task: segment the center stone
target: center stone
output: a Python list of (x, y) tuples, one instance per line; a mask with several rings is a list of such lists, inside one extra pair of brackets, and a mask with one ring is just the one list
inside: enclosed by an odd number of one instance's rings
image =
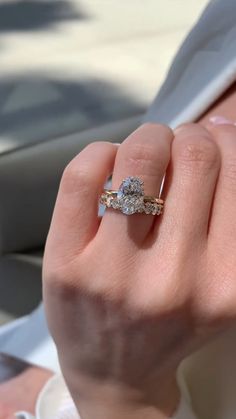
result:
[(142, 210), (143, 206), (143, 200), (144, 196), (143, 183), (139, 178), (133, 177), (127, 177), (122, 183), (117, 194), (117, 200), (119, 204), (120, 208), (123, 213), (127, 215), (131, 215)]

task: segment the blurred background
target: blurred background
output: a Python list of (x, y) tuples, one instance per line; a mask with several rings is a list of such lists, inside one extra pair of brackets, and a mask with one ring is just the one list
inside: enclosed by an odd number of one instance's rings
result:
[(41, 298), (41, 269), (43, 250), (60, 177), (67, 162), (90, 141), (98, 140), (121, 141), (133, 129), (138, 126), (143, 115), (155, 96), (165, 76), (171, 61), (183, 39), (206, 5), (208, 0), (130, 0), (126, 1), (108, 0), (0, 0), (0, 325), (29, 312), (37, 305)]

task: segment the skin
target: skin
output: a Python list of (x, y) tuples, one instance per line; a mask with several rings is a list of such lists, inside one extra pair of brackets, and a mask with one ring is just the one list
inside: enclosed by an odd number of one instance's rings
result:
[[(236, 194), (236, 127), (232, 124), (214, 126), (203, 121), (197, 124), (184, 124), (173, 133), (169, 128), (162, 125), (146, 124), (130, 135), (119, 148), (112, 144), (100, 142), (88, 145), (67, 167), (62, 179), (47, 243), (44, 264), (44, 295), (49, 324), (58, 349), (62, 370), (74, 400), (83, 419), (130, 418), (166, 418), (173, 414), (179, 399), (178, 389), (175, 381), (176, 369), (183, 359), (234, 323), (236, 314), (235, 300), (236, 296), (236, 238), (235, 216)], [(97, 199), (107, 176), (113, 171), (113, 188), (117, 189), (124, 178), (129, 175), (138, 176), (144, 179), (146, 194), (157, 195), (163, 175), (167, 172), (164, 193), (166, 201), (164, 214), (160, 217), (137, 215), (128, 217), (109, 209), (101, 221), (97, 217)]]
[(45, 369), (34, 367), (32, 367), (27, 369), (16, 377), (0, 385), (0, 419), (15, 419), (14, 412), (24, 410), (33, 413), (38, 395), (47, 380), (52, 376), (51, 372)]
[[(199, 119), (198, 124), (183, 126), (174, 133), (162, 126), (145, 126), (124, 142), (117, 155), (117, 147), (106, 143), (92, 145), (85, 149), (67, 168), (63, 177), (47, 245), (44, 268), (45, 297), (51, 329), (58, 346), (63, 371), (83, 419), (106, 417), (113, 418), (166, 418), (173, 412), (178, 402), (178, 390), (175, 383), (175, 370), (181, 359), (235, 321), (234, 299), (235, 287), (233, 281), (236, 271), (234, 260), (235, 238), (233, 213), (235, 206), (233, 198), (236, 184), (234, 166), (236, 128), (229, 126), (214, 127), (208, 123), (211, 115), (221, 115), (236, 121), (236, 90), (234, 85)], [(156, 195), (161, 176), (169, 164), (165, 194), (167, 199), (164, 215), (154, 221), (151, 216), (134, 216), (128, 219), (120, 214), (109, 210), (100, 226), (94, 212), (95, 199), (105, 177), (112, 169), (115, 159), (114, 187), (118, 187), (121, 180), (128, 175), (138, 175), (144, 179), (146, 192)], [(0, 387), (0, 418), (11, 418), (16, 410), (27, 409), (33, 413), (37, 395), (51, 373), (43, 376), (37, 368), (32, 369)], [(80, 325), (81, 314), (90, 320), (84, 329), (92, 330), (90, 334), (82, 332)], [(31, 382), (31, 395), (25, 401), (25, 388)], [(83, 204), (84, 195), (90, 203), (91, 212)], [(103, 337), (100, 342), (93, 339), (95, 331)], [(83, 171), (94, 173), (90, 178), (83, 179)], [(148, 347), (141, 346), (139, 353), (140, 341), (149, 342)], [(100, 355), (93, 360), (94, 350)], [(127, 338), (132, 334), (132, 340)]]

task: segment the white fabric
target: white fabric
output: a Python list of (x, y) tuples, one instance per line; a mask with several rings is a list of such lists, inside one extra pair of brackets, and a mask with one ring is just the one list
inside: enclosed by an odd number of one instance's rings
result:
[[(81, 419), (70, 396), (62, 376), (55, 376), (49, 380), (39, 396), (36, 408), (36, 419)], [(192, 411), (190, 397), (185, 383), (183, 379), (183, 375), (179, 371), (178, 377), (179, 385), (181, 389), (182, 397), (177, 412), (171, 419), (196, 419), (196, 417)], [(17, 414), (18, 419), (32, 419), (25, 413), (22, 412)]]
[(174, 128), (181, 123), (195, 120), (229, 87), (235, 79), (236, 69), (236, 24), (235, 20), (236, 12), (236, 0), (212, 0), (202, 15), (199, 21), (193, 28), (179, 50), (170, 68), (166, 79), (145, 116), (143, 120), (165, 123)]
[(50, 336), (47, 325), (47, 324), (42, 303), (35, 311), (28, 316), (26, 316), (7, 325), (0, 328), (0, 352), (8, 354), (22, 359), (33, 364), (47, 368), (56, 372), (60, 371), (56, 349), (55, 345)]
[(26, 412), (22, 411), (23, 412), (18, 412), (15, 416), (19, 419), (34, 419), (36, 418), (32, 415)]
[[(154, 102), (145, 116), (143, 121), (156, 121), (168, 124), (174, 127), (181, 123), (197, 119), (229, 86), (236, 78), (236, 26), (235, 22), (236, 10), (236, 0), (212, 0), (198, 23), (193, 29), (181, 47), (170, 69), (167, 77)], [(193, 419), (197, 417), (203, 419), (236, 419), (236, 398), (234, 393), (236, 386), (236, 366), (235, 359), (236, 329), (233, 329), (223, 336), (185, 361), (180, 375), (182, 382), (181, 386), (182, 398), (174, 419)], [(54, 419), (64, 419), (68, 417), (65, 412), (60, 413), (60, 407), (57, 400), (64, 400), (62, 396), (53, 401), (54, 413), (49, 410), (52, 388), (49, 383), (42, 393), (37, 405), (36, 419)], [(54, 379), (54, 390), (57, 397), (62, 389)], [(194, 411), (198, 412), (196, 417), (192, 410), (190, 399), (194, 400)], [(51, 340), (49, 346), (52, 345), (52, 357), (56, 355)], [(40, 364), (45, 366), (45, 361), (41, 358)], [(74, 413), (70, 411), (70, 419), (72, 419)], [(186, 390), (188, 386), (191, 398)], [(47, 406), (44, 412), (42, 406)], [(27, 321), (31, 322), (30, 316)], [(10, 347), (6, 345), (6, 350)]]

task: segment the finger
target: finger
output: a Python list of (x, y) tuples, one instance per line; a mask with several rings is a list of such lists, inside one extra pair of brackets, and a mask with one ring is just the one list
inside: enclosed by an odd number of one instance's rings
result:
[(174, 238), (178, 240), (182, 239), (186, 246), (192, 245), (195, 246), (197, 238), (201, 238), (207, 234), (209, 218), (211, 207), (220, 166), (220, 154), (217, 146), (211, 134), (204, 128), (197, 124), (185, 124), (175, 131), (175, 137), (173, 142), (171, 167), (167, 175), (166, 183), (164, 187), (164, 194), (166, 197), (165, 209), (159, 233), (164, 232), (165, 237)]
[[(171, 144), (173, 137), (173, 131), (164, 125), (152, 124), (145, 124), (130, 135), (120, 146), (116, 157), (113, 178), (112, 188), (117, 190), (124, 179), (130, 176), (139, 177), (144, 183), (145, 195), (150, 195), (159, 196), (160, 188), (162, 180), (169, 162), (170, 156)], [(109, 209), (106, 213), (102, 225), (107, 232), (111, 231), (111, 225), (114, 234), (119, 240), (121, 236), (127, 236), (127, 229), (129, 229), (128, 233), (132, 239), (143, 240), (150, 230), (150, 228), (153, 224), (154, 217), (152, 215), (136, 214), (129, 216), (125, 216), (120, 212)]]
[(100, 222), (98, 215), (98, 200), (104, 184), (107, 178), (112, 172), (118, 146), (107, 142), (97, 142), (89, 145), (69, 163), (64, 172), (61, 182), (47, 242), (47, 253), (56, 254), (58, 258), (64, 261), (68, 257), (72, 257), (82, 251), (95, 236)]
[(236, 249), (236, 225), (235, 221), (236, 197), (236, 127), (233, 125), (219, 125), (216, 127), (209, 127), (215, 138), (221, 153), (221, 168), (216, 190), (212, 211), (212, 215), (209, 230), (209, 239), (213, 239), (215, 243), (219, 243), (219, 248), (225, 249), (229, 249), (228, 254), (234, 257), (235, 253), (232, 249)]

